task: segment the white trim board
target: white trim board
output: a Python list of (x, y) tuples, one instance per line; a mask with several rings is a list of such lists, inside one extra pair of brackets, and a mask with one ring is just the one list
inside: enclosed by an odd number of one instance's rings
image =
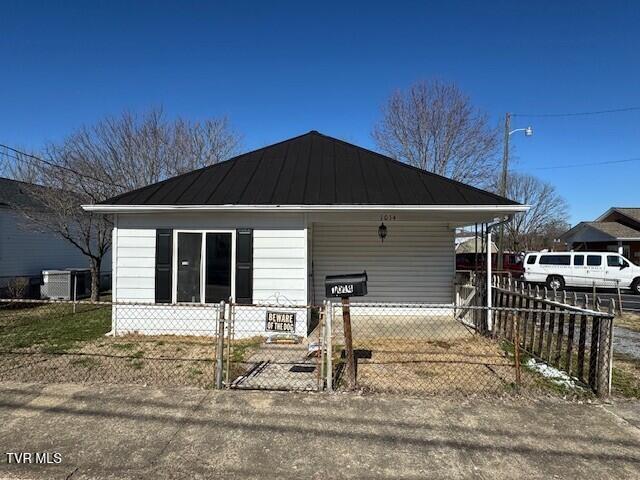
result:
[(248, 212), (333, 212), (337, 211), (346, 212), (373, 211), (410, 211), (433, 212), (471, 212), (512, 213), (523, 212), (530, 209), (530, 205), (468, 205), (464, 206), (458, 205), (230, 205), (112, 205), (93, 204), (81, 206), (85, 211), (107, 213), (134, 213), (157, 212), (192, 211), (225, 211)]

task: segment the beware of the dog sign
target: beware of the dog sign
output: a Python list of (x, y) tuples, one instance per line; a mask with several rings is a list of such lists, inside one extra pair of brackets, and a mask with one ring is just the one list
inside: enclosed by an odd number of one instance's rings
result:
[(267, 310), (266, 315), (266, 325), (265, 327), (267, 331), (285, 332), (290, 333), (295, 333), (295, 329), (296, 313), (292, 312), (280, 312)]

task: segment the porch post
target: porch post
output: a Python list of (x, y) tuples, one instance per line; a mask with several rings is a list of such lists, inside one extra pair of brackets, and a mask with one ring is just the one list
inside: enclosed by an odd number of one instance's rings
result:
[(491, 311), (492, 303), (492, 265), (491, 250), (492, 236), (491, 229), (487, 227), (487, 240), (486, 244), (487, 254), (486, 267), (487, 273), (486, 283), (487, 287), (486, 289), (487, 295), (486, 301), (487, 303), (487, 328), (489, 331), (493, 331), (492, 324), (492, 309)]

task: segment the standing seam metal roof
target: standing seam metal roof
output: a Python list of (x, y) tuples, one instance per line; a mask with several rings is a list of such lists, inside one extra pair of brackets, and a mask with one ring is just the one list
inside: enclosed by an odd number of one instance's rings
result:
[(223, 162), (177, 176), (100, 202), (109, 205), (461, 205), (518, 205), (518, 203), (492, 193), (408, 165), (375, 152), (317, 132), (312, 132), (247, 153)]

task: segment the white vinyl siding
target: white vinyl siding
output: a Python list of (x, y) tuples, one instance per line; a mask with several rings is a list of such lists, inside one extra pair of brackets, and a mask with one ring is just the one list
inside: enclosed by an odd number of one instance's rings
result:
[(377, 232), (379, 223), (361, 224), (328, 224), (318, 223), (313, 225), (313, 264), (314, 302), (319, 303), (325, 298), (324, 281), (326, 275), (362, 272), (366, 269), (368, 276), (368, 295), (351, 301), (381, 302), (451, 303), (453, 299), (454, 261), (454, 232), (449, 226), (414, 223), (392, 223), (387, 223), (388, 231), (385, 241), (381, 242)]
[(273, 229), (271, 230), (254, 230), (253, 247), (253, 295), (254, 303), (264, 302), (269, 303), (287, 303), (306, 304), (306, 233), (304, 229), (287, 230)]
[[(255, 224), (253, 235), (253, 302), (307, 304), (306, 271), (306, 231), (300, 218), (288, 219), (273, 218), (268, 223), (264, 217), (257, 218), (253, 216), (237, 217), (220, 216), (219, 221), (212, 215), (200, 215), (201, 221), (189, 218), (188, 222), (179, 217), (157, 216), (129, 216), (119, 215), (117, 234), (113, 239), (117, 246), (116, 266), (117, 270), (116, 289), (116, 299), (122, 301), (136, 301), (153, 302), (155, 298), (155, 244), (156, 228), (193, 229), (200, 225), (205, 229), (223, 229), (250, 228)], [(272, 226), (264, 225), (271, 222)], [(233, 264), (235, 269), (235, 258)]]
[[(0, 284), (4, 277), (25, 276), (33, 276), (40, 275), (43, 270), (50, 270), (70, 268), (89, 268), (89, 258), (69, 242), (51, 232), (43, 231), (20, 214), (7, 208), (0, 207)], [(108, 254), (104, 260), (103, 267), (105, 271), (110, 271), (110, 259)]]
[(116, 287), (116, 299), (121, 301), (155, 302), (155, 251), (156, 233), (155, 229), (142, 229), (118, 228), (115, 240), (117, 250), (116, 261), (117, 278), (115, 283)]

